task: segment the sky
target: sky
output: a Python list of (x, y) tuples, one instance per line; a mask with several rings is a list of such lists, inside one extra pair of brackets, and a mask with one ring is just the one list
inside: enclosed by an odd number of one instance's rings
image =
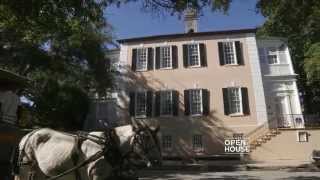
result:
[[(130, 3), (120, 6), (120, 8), (113, 6), (108, 7), (105, 11), (105, 16), (107, 20), (113, 27), (113, 32), (115, 39), (120, 39), (156, 35), (165, 34), (184, 33), (184, 29), (183, 18), (179, 19), (178, 15), (171, 16), (170, 14), (166, 14), (157, 16), (149, 12), (145, 12), (141, 10), (141, 4), (137, 3)], [(204, 9), (203, 13), (198, 22), (198, 32), (209, 31), (222, 30), (239, 29), (259, 27), (264, 23), (265, 19), (262, 15), (255, 12), (255, 8), (256, 0), (233, 0), (231, 6), (227, 15), (226, 15), (221, 12), (213, 12), (208, 8)]]

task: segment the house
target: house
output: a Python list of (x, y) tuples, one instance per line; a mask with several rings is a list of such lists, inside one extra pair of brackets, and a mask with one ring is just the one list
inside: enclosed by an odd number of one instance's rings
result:
[[(150, 36), (118, 40), (120, 47), (118, 67), (117, 86), (115, 97), (119, 113), (117, 118), (123, 122), (142, 121), (148, 124), (160, 124), (161, 130), (161, 146), (164, 157), (203, 158), (226, 154), (225, 149), (225, 140), (229, 138), (245, 138), (250, 146), (250, 154), (253, 159), (264, 161), (270, 158), (276, 159), (287, 158), (306, 160), (314, 149), (320, 149), (320, 143), (310, 142), (304, 143), (308, 138), (320, 136), (320, 132), (306, 130), (299, 99), (296, 81), (296, 75), (293, 68), (289, 50), (285, 39), (274, 37), (258, 37), (256, 34), (257, 28), (203, 32), (197, 32), (197, 17), (195, 12), (187, 11), (185, 18), (185, 33)], [(276, 151), (267, 151), (273, 146), (278, 146)], [(264, 149), (260, 146), (269, 146)], [(293, 153), (285, 153), (289, 151)]]

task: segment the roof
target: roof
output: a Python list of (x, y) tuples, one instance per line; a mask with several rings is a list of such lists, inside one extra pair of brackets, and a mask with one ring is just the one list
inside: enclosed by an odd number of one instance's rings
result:
[(171, 39), (189, 37), (197, 37), (215, 35), (224, 35), (237, 34), (252, 33), (256, 33), (257, 29), (258, 28), (250, 28), (246, 29), (242, 29), (226, 30), (217, 31), (201, 32), (184, 33), (176, 34), (157, 35), (152, 36), (138, 37), (134, 38), (124, 39), (117, 40), (117, 42), (121, 44), (122, 43), (134, 42), (141, 41), (159, 40), (162, 39)]
[(20, 87), (23, 87), (27, 85), (29, 80), (25, 77), (19, 75), (13, 72), (7, 70), (1, 69), (0, 70), (0, 84), (15, 84)]

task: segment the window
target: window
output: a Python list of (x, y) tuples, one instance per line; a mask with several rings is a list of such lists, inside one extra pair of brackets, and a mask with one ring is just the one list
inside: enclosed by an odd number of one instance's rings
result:
[(172, 68), (172, 63), (171, 52), (171, 48), (170, 46), (166, 46), (164, 47), (160, 47), (160, 68), (166, 69), (167, 68)]
[(224, 64), (234, 65), (237, 64), (236, 57), (235, 43), (233, 42), (223, 42), (223, 46), (224, 60), (225, 61)]
[(308, 133), (306, 132), (298, 132), (298, 141), (301, 142), (308, 142)]
[(223, 88), (223, 96), (224, 110), (224, 114), (233, 116), (233, 115), (237, 116), (238, 115), (250, 115), (249, 99), (248, 92), (248, 88), (244, 87), (231, 87), (227, 88)]
[(138, 117), (144, 117), (146, 116), (147, 106), (147, 93), (145, 92), (137, 92), (135, 95), (135, 103), (136, 101), (135, 108), (135, 116)]
[(160, 115), (172, 115), (173, 111), (173, 100), (172, 91), (161, 91), (160, 94)]
[(188, 52), (188, 65), (192, 67), (199, 67), (201, 65), (200, 62), (200, 61), (199, 44), (189, 44), (188, 46), (187, 44)]
[(145, 48), (139, 48), (141, 49), (137, 49), (137, 58), (136, 56), (137, 61), (136, 70), (140, 71), (147, 70), (147, 62), (148, 64), (147, 57), (147, 49)]
[(277, 50), (273, 48), (270, 48), (268, 51), (267, 57), (268, 63), (269, 64), (279, 64), (278, 55)]
[(229, 102), (230, 110), (230, 114), (242, 114), (242, 106), (241, 89), (239, 88), (228, 88)]
[(172, 149), (172, 136), (170, 135), (163, 135), (162, 140), (162, 146), (163, 150), (168, 150)]
[(194, 89), (189, 91), (191, 92), (189, 93), (190, 97), (189, 96), (190, 100), (190, 111), (191, 115), (201, 115), (202, 113), (203, 108), (202, 105), (202, 93), (201, 89)]
[(194, 135), (193, 138), (193, 149), (197, 151), (200, 151), (198, 150), (202, 151), (203, 149), (203, 142), (202, 135), (201, 135), (197, 134), (199, 135)]

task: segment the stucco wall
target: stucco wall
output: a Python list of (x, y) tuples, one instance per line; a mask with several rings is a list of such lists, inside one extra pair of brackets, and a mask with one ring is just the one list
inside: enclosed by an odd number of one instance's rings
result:
[[(224, 137), (235, 133), (246, 133), (252, 130), (257, 126), (256, 99), (253, 87), (250, 61), (258, 61), (258, 59), (253, 59), (249, 55), (249, 49), (248, 44), (256, 46), (257, 44), (247, 43), (248, 38), (255, 38), (253, 34), (239, 34), (241, 35), (213, 36), (194, 38), (184, 38), (169, 40), (146, 42), (139, 42), (124, 44), (121, 45), (120, 59), (122, 66), (122, 76), (123, 82), (120, 86), (119, 100), (123, 110), (127, 114), (121, 118), (130, 119), (128, 112), (128, 92), (135, 91), (144, 89), (157, 91), (169, 89), (178, 90), (180, 105), (178, 117), (169, 117), (153, 119), (158, 121), (161, 126), (161, 134), (172, 135), (175, 147), (168, 154), (173, 155), (177, 153), (183, 152), (187, 154), (192, 154), (192, 135), (197, 134), (202, 134), (204, 139), (204, 152), (201, 154), (214, 154), (223, 152)], [(170, 70), (161, 70), (157, 69), (144, 72), (131, 72), (131, 65), (132, 49), (142, 47), (154, 47), (175, 44), (178, 48), (178, 69)], [(224, 115), (222, 87), (223, 88), (232, 86), (247, 87), (249, 99), (250, 115), (234, 117)], [(184, 103), (183, 90), (194, 88), (204, 88), (210, 90), (210, 115), (206, 117), (192, 117), (184, 116)], [(244, 65), (236, 66), (222, 66), (219, 64), (218, 45), (218, 41), (240, 41), (243, 47)], [(207, 67), (191, 68), (185, 68), (183, 65), (183, 52), (182, 45), (193, 42), (206, 44), (207, 60)], [(153, 121), (149, 119), (145, 122)]]
[[(251, 159), (257, 161), (261, 161), (284, 160), (291, 160), (308, 161), (312, 161), (311, 154), (313, 150), (320, 150), (320, 129), (316, 129), (312, 130), (281, 130), (281, 134), (277, 135), (277, 136), (272, 138), (271, 140), (259, 147), (251, 153)], [(298, 142), (297, 134), (299, 131), (308, 133), (308, 142)]]

